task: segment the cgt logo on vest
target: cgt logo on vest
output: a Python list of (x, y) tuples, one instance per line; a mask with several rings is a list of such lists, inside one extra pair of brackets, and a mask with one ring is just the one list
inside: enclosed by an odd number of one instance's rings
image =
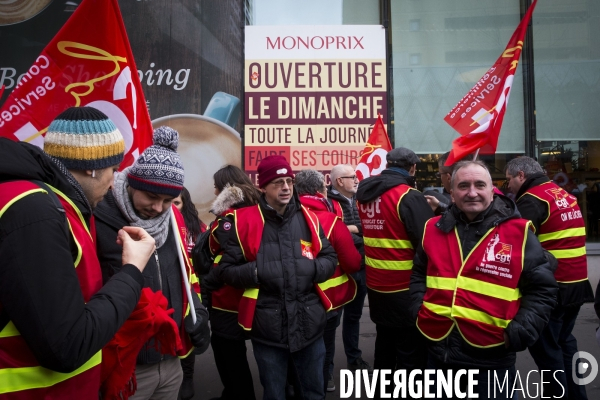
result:
[(380, 207), (381, 197), (378, 197), (375, 201), (365, 204), (360, 204), (361, 211), (366, 214), (368, 218), (372, 218), (377, 214), (381, 213)]
[(568, 199), (569, 195), (565, 192), (558, 188), (546, 189), (546, 193), (553, 197), (555, 199), (555, 203), (559, 210), (570, 208), (576, 204), (576, 199), (573, 204), (569, 204), (569, 200)]
[(487, 262), (499, 262), (505, 264), (510, 264), (511, 258), (512, 249), (512, 245), (500, 242), (499, 235), (496, 233), (488, 245), (486, 249), (483, 261), (484, 265)]

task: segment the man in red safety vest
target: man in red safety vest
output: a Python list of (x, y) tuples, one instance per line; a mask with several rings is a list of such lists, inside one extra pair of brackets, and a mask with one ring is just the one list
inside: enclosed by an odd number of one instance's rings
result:
[(578, 352), (576, 340), (572, 332), (581, 305), (594, 299), (592, 287), (588, 279), (587, 261), (585, 244), (586, 240), (585, 224), (577, 199), (549, 179), (538, 162), (529, 157), (518, 157), (508, 162), (505, 169), (508, 188), (515, 196), (518, 209), (522, 217), (531, 221), (542, 247), (557, 259), (558, 265), (554, 274), (559, 286), (558, 304), (554, 309), (549, 322), (539, 340), (529, 348), (531, 354), (540, 370), (552, 370), (560, 380), (552, 380), (544, 385), (544, 395), (556, 398), (587, 399), (585, 385), (574, 384), (573, 373), (578, 374), (578, 368), (574, 369), (572, 361), (574, 354)]
[(95, 232), (92, 211), (112, 186), (113, 176), (123, 158), (125, 144), (121, 133), (106, 115), (92, 107), (72, 107), (63, 112), (51, 123), (45, 136), (44, 150), (27, 143), (0, 139), (0, 258), (0, 385), (0, 399), (99, 399), (101, 351), (129, 316), (138, 302), (144, 281), (142, 272), (155, 247), (154, 239), (141, 228), (123, 227), (111, 238), (122, 246), (119, 261), (121, 271), (102, 287), (101, 271), (95, 248)]
[(555, 301), (557, 286), (542, 247), (530, 228), (530, 222), (520, 217), (513, 202), (504, 196), (494, 194), (491, 177), (484, 163), (477, 161), (464, 161), (456, 164), (451, 180), (451, 193), (453, 202), (446, 213), (429, 220), (426, 225), (421, 246), (417, 249), (410, 284), (410, 290), (417, 327), (428, 340), (429, 366), (439, 370), (479, 369), (474, 390), (482, 398), (487, 398), (495, 378), (509, 383), (501, 388), (494, 388), (495, 399), (512, 399), (515, 374), (516, 351), (522, 351), (536, 341), (548, 320)]
[(303, 207), (294, 191), (294, 175), (288, 161), (282, 156), (267, 156), (258, 165), (259, 185), (263, 193), (258, 205), (235, 210), (231, 236), (221, 261), (222, 268), (221, 275), (225, 283), (234, 287), (246, 289), (238, 306), (238, 319), (241, 326), (250, 333), (265, 399), (285, 399), (285, 386), (289, 359), (295, 367), (295, 373), (305, 399), (324, 399), (323, 365), (325, 352), (323, 337), (326, 320), (325, 309), (321, 301), (319, 284), (332, 277), (338, 260), (315, 214)]

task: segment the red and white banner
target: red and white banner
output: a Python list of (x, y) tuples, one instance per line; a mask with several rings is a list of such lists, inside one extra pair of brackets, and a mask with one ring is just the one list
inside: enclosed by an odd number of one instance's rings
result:
[(495, 63), (447, 115), (444, 120), (462, 136), (453, 141), (452, 149), (445, 164), (449, 166), (479, 149), (481, 154), (495, 154), (499, 136), (518, 62), (522, 49), (527, 28), (537, 1), (535, 0), (530, 7), (509, 41), (504, 51)]
[(101, 110), (112, 120), (125, 138), (125, 158), (120, 168), (130, 165), (145, 148), (152, 144), (152, 127), (134, 60), (118, 5), (117, 0), (83, 0), (67, 22), (37, 58), (34, 63), (22, 77), (0, 109), (0, 136), (31, 143), (43, 148), (43, 136), (52, 120), (65, 109), (74, 106), (89, 106)]
[(386, 156), (388, 152), (392, 150), (391, 144), (383, 122), (381, 114), (379, 114), (375, 124), (363, 151), (362, 151), (360, 159), (356, 168), (356, 173), (359, 180), (362, 180), (371, 176), (379, 175), (386, 167)]

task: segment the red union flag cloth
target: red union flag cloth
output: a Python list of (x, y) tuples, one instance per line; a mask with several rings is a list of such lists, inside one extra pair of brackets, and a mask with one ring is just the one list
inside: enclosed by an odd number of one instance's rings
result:
[(382, 118), (381, 114), (378, 114), (378, 118), (375, 124), (363, 151), (360, 159), (356, 168), (356, 173), (360, 181), (370, 176), (378, 175), (385, 169), (386, 163), (386, 155), (392, 149)]
[(0, 136), (31, 143), (43, 148), (43, 136), (52, 120), (65, 109), (72, 106), (89, 106), (101, 110), (115, 123), (125, 139), (125, 158), (120, 168), (131, 164), (144, 149), (152, 144), (152, 127), (129, 43), (118, 5), (117, 0), (83, 0), (71, 17), (38, 57), (16, 86), (0, 109)]
[(453, 141), (452, 149), (445, 164), (449, 166), (471, 153), (479, 149), (482, 154), (492, 154), (496, 152), (497, 144), (511, 89), (520, 56), (527, 27), (536, 4), (537, 0), (532, 3), (523, 19), (513, 34), (504, 51), (495, 63), (447, 115), (444, 120), (462, 136)]

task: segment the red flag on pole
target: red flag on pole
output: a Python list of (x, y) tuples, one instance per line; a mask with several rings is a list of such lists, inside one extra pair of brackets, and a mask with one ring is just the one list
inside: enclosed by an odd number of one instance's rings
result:
[(453, 141), (452, 149), (445, 165), (451, 165), (471, 153), (479, 149), (482, 154), (492, 154), (496, 152), (497, 144), (511, 89), (521, 52), (526, 31), (537, 1), (535, 0), (530, 7), (509, 41), (504, 51), (495, 63), (447, 115), (444, 120), (462, 136)]
[(356, 173), (359, 180), (361, 180), (370, 176), (379, 175), (386, 165), (386, 155), (392, 149), (382, 118), (381, 114), (378, 114), (378, 118), (372, 130), (368, 140), (362, 153), (356, 169)]
[(152, 144), (152, 127), (131, 49), (118, 5), (117, 0), (83, 0), (66, 23), (38, 57), (13, 90), (0, 109), (0, 136), (29, 142), (43, 148), (43, 136), (52, 120), (65, 109), (72, 106), (91, 106), (107, 114), (125, 137), (125, 158), (120, 168), (131, 164), (144, 149)]

